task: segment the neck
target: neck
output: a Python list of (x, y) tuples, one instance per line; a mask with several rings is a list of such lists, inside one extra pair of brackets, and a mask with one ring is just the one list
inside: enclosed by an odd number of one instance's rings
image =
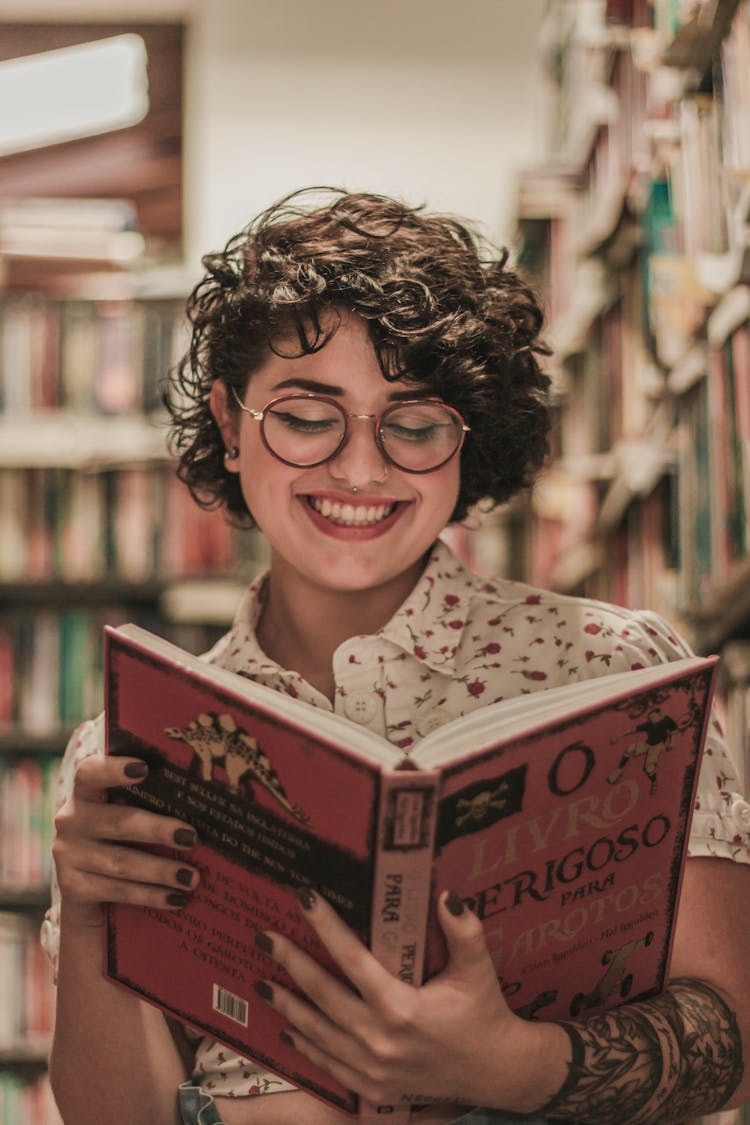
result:
[(333, 655), (340, 644), (354, 636), (374, 634), (387, 623), (414, 587), (423, 570), (424, 560), (396, 580), (383, 587), (351, 591), (330, 590), (307, 581), (298, 572), (290, 572), (283, 560), (272, 554), (266, 601), (257, 630), (258, 640), (264, 652), (284, 668), (296, 670), (311, 684), (333, 701), (334, 694)]

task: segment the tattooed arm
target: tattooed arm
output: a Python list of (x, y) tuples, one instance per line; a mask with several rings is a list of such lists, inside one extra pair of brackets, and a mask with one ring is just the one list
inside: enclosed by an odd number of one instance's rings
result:
[(664, 995), (646, 1003), (625, 1005), (600, 1016), (562, 1026), (569, 1037), (572, 1054), (567, 1077), (557, 1095), (544, 1107), (547, 1114), (565, 1119), (578, 1118), (601, 1125), (679, 1121), (741, 1103), (750, 1097), (750, 1077), (747, 1059), (750, 1047), (750, 867), (716, 859), (693, 859), (687, 864), (673, 959), (673, 979)]
[(586, 1020), (582, 1025), (562, 1024), (571, 1041), (572, 1055), (567, 1078), (557, 1096), (543, 1108), (551, 1117), (583, 1118), (599, 1125), (677, 1121), (726, 1105), (739, 1086), (743, 1071), (740, 1033), (733, 1012), (713, 988), (696, 980), (673, 981), (667, 993), (650, 1003), (632, 1004)]

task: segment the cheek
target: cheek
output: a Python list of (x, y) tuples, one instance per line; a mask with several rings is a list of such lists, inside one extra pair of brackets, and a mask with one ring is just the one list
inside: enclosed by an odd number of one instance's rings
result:
[(423, 498), (430, 511), (434, 513), (435, 521), (443, 526), (448, 522), (455, 508), (460, 487), (460, 468), (458, 463), (451, 463), (443, 469), (432, 475), (423, 485)]
[(264, 511), (279, 511), (280, 500), (291, 496), (293, 486), (299, 474), (298, 470), (285, 466), (270, 454), (258, 437), (244, 444), (240, 464), (240, 482), (245, 502), (253, 513)]

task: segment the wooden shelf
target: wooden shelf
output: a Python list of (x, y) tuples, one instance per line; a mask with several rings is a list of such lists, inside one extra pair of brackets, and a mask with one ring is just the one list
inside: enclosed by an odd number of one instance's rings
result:
[(50, 898), (49, 887), (24, 888), (0, 885), (0, 911), (44, 911), (49, 906)]
[(5, 415), (0, 424), (0, 468), (74, 468), (79, 470), (114, 467), (169, 459), (166, 443), (166, 421), (162, 418), (147, 420), (140, 416), (83, 416), (71, 412), (49, 411), (13, 416)]
[(115, 577), (92, 581), (68, 582), (63, 578), (36, 581), (0, 583), (0, 607), (3, 603), (66, 606), (92, 606), (123, 602), (131, 605), (138, 604), (152, 605), (157, 603), (167, 585), (166, 580), (156, 579), (136, 582)]
[(15, 1070), (24, 1069), (46, 1069), (51, 1043), (47, 1038), (43, 1040), (18, 1043), (0, 1047), (0, 1069), (11, 1069)]
[(22, 757), (49, 754), (62, 755), (73, 728), (65, 728), (48, 732), (44, 734), (31, 733), (20, 730), (4, 730), (0, 727), (0, 757)]

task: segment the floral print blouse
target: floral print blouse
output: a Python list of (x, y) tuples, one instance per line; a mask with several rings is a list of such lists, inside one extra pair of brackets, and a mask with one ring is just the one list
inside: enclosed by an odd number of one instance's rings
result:
[[(419, 583), (389, 622), (375, 635), (351, 637), (334, 652), (335, 698), (334, 705), (293, 671), (283, 669), (268, 658), (259, 647), (254, 631), (264, 604), (266, 573), (258, 577), (242, 598), (232, 628), (207, 655), (206, 659), (313, 705), (336, 712), (382, 736), (405, 751), (432, 730), (461, 715), (493, 702), (581, 680), (678, 659), (692, 654), (684, 641), (656, 614), (531, 588), (513, 581), (477, 577), (465, 568), (442, 541), (436, 542)], [(701, 772), (690, 840), (691, 856), (716, 856), (750, 864), (750, 804), (738, 790), (738, 773), (717, 720), (712, 718)], [(294, 1089), (289, 1084), (211, 1040), (198, 1038), (194, 1071), (205, 1091), (220, 1096), (245, 1096)], [(87, 756), (104, 753), (102, 717), (83, 724), (71, 737), (59, 778), (58, 807), (68, 797), (77, 763)], [(59, 889), (53, 881), (52, 903), (42, 927), (42, 943), (54, 964), (59, 944)]]

